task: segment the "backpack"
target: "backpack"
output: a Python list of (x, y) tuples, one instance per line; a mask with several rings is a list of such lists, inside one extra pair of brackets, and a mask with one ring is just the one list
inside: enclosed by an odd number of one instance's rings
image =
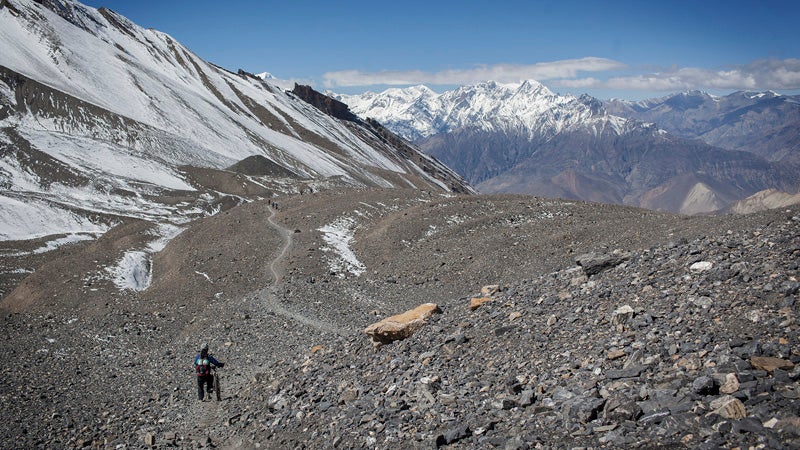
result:
[(208, 357), (204, 357), (198, 356), (195, 360), (195, 367), (197, 376), (203, 376), (210, 375), (211, 371), (211, 364)]

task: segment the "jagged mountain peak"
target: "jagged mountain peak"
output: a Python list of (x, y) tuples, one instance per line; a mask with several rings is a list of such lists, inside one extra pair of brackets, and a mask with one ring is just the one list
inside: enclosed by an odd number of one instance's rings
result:
[(615, 130), (620, 132), (626, 128), (625, 120), (608, 116), (599, 103), (586, 98), (580, 99), (570, 95), (555, 94), (537, 80), (526, 80), (515, 83), (503, 83), (488, 81), (462, 86), (434, 95), (431, 90), (413, 89), (390, 89), (381, 93), (370, 93), (359, 95), (337, 95), (338, 99), (348, 104), (353, 112), (363, 117), (372, 117), (413, 142), (435, 135), (461, 129), (479, 129), (493, 131), (523, 132), (532, 137), (536, 135), (553, 135), (573, 126), (580, 126), (591, 120), (604, 122), (591, 125), (599, 130)]

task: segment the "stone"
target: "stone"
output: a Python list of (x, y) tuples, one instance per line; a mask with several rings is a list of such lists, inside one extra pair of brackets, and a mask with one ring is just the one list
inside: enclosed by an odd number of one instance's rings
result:
[(155, 436), (151, 433), (147, 433), (144, 437), (144, 441), (145, 445), (150, 446), (154, 446), (156, 442)]
[(529, 389), (522, 391), (519, 397), (518, 404), (522, 407), (526, 407), (532, 405), (535, 399), (535, 391), (532, 389)]
[(517, 311), (513, 312), (509, 315), (509, 321), (512, 321), (522, 317), (522, 313)]
[(701, 376), (692, 381), (692, 389), (696, 394), (701, 395), (711, 395), (715, 393), (716, 389), (716, 384), (712, 377), (706, 376)]
[(473, 311), (477, 309), (486, 303), (493, 302), (495, 298), (487, 297), (475, 297), (470, 300), (470, 305), (469, 307), (471, 311)]
[(504, 446), (504, 450), (526, 450), (530, 448), (526, 442), (525, 442), (521, 437), (517, 436), (510, 439), (506, 442)]
[(485, 297), (491, 297), (498, 293), (500, 290), (500, 286), (498, 285), (486, 285), (481, 288), (481, 295)]
[(607, 353), (607, 358), (610, 360), (615, 360), (625, 356), (627, 354), (622, 350), (609, 350)]
[(776, 369), (780, 369), (791, 370), (795, 365), (791, 361), (775, 357), (755, 356), (751, 356), (750, 361), (751, 365), (756, 369), (765, 371), (771, 374)]
[(612, 314), (612, 324), (616, 325), (623, 324), (634, 316), (634, 312), (633, 308), (629, 305), (623, 305), (615, 310)]
[(636, 403), (634, 399), (622, 394), (614, 394), (606, 400), (603, 412), (603, 418), (606, 423), (613, 422), (622, 422), (628, 420), (637, 420), (643, 413), (642, 408)]
[(515, 325), (510, 325), (506, 326), (503, 326), (499, 327), (494, 330), (494, 334), (497, 336), (500, 336), (509, 332), (517, 328)]
[(710, 405), (713, 410), (710, 414), (717, 414), (724, 418), (731, 420), (736, 420), (741, 419), (747, 416), (747, 414), (745, 406), (739, 399), (726, 395), (712, 401)]
[(375, 347), (390, 343), (394, 341), (407, 338), (420, 328), (426, 323), (426, 319), (436, 313), (441, 313), (441, 309), (435, 303), (425, 303), (411, 310), (384, 319), (367, 327), (364, 331), (371, 339)]
[(765, 428), (761, 421), (754, 417), (746, 417), (732, 423), (732, 432), (737, 433), (762, 433)]
[(774, 427), (778, 432), (787, 434), (791, 434), (795, 436), (800, 437), (800, 417), (794, 416), (790, 416), (782, 419), (777, 422)]
[(607, 379), (614, 380), (624, 378), (634, 378), (639, 376), (645, 367), (639, 366), (629, 368), (625, 369), (613, 369), (605, 371), (605, 375)]
[(436, 438), (436, 444), (437, 448), (442, 446), (451, 444), (470, 435), (470, 430), (468, 424), (464, 424), (453, 427), (447, 430)]
[(567, 418), (574, 422), (585, 424), (597, 418), (604, 405), (606, 400), (602, 398), (593, 398), (579, 397), (569, 401), (564, 405), (567, 410)]
[(689, 267), (690, 271), (697, 273), (704, 272), (712, 269), (713, 267), (713, 263), (708, 261), (700, 261), (694, 263)]
[(598, 255), (594, 253), (590, 253), (580, 255), (575, 259), (576, 263), (583, 269), (587, 276), (595, 275), (618, 265), (630, 258), (630, 254), (610, 255)]
[(739, 390), (740, 384), (736, 374), (732, 373), (725, 374), (725, 379), (722, 385), (720, 386), (719, 391), (722, 394), (732, 394)]
[(643, 415), (639, 418), (639, 422), (646, 424), (656, 424), (660, 423), (672, 414), (669, 410), (660, 410)]
[(692, 354), (678, 359), (675, 364), (675, 367), (685, 370), (689, 372), (693, 372), (702, 369), (702, 363), (700, 359), (697, 355)]

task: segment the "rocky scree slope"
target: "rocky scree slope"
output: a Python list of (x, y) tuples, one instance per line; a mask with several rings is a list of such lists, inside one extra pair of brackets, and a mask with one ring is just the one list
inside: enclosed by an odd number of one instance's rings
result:
[[(153, 283), (143, 291), (121, 290), (101, 275), (104, 258), (114, 260), (132, 230), (111, 231), (96, 241), (63, 246), (0, 303), (4, 312), (0, 350), (16, 363), (3, 367), (1, 397), (10, 417), (0, 428), (4, 442), (15, 448), (44, 447), (129, 446), (318, 447), (404, 446), (507, 447), (578, 445), (625, 446), (635, 442), (700, 444), (761, 443), (774, 447), (797, 445), (794, 429), (796, 373), (791, 367), (768, 373), (750, 366), (751, 356), (771, 356), (796, 363), (797, 210), (719, 217), (683, 217), (630, 208), (512, 196), (456, 196), (433, 192), (390, 189), (322, 192), (279, 197), (280, 211), (270, 210), (270, 200), (244, 204), (192, 223), (153, 257)], [(439, 303), (444, 312), (411, 338), (374, 350), (362, 328), (379, 319), (425, 302)], [(216, 356), (225, 362), (222, 403), (197, 402), (189, 361), (201, 341), (209, 341)], [(740, 387), (730, 395), (744, 403), (746, 418), (726, 419), (714, 413), (729, 373), (734, 373)], [(485, 284), (501, 284), (494, 300), (471, 313), (468, 300)], [(600, 272), (576, 267), (576, 258), (592, 251), (596, 258), (579, 258), (585, 267), (601, 267), (606, 254), (617, 263)], [(126, 224), (146, 230), (151, 224)]]

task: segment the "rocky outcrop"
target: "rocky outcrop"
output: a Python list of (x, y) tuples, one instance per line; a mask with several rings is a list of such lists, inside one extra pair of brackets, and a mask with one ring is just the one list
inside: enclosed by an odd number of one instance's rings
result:
[(360, 122), (359, 118), (349, 110), (349, 107), (345, 104), (315, 90), (311, 86), (305, 85), (295, 84), (294, 88), (291, 92), (301, 99), (327, 114), (338, 119), (353, 122)]
[(425, 303), (411, 310), (384, 319), (367, 327), (364, 331), (370, 338), (374, 346), (376, 347), (396, 341), (408, 338), (425, 324), (427, 319), (434, 314), (441, 313), (441, 309), (434, 303)]

